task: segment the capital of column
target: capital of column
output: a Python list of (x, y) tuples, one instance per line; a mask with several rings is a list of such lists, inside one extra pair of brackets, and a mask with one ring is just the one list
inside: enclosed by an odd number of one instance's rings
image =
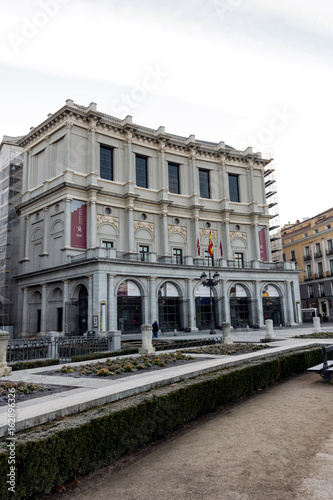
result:
[(30, 220), (30, 217), (32, 216), (28, 215), (26, 217), (25, 215), (25, 220), (28, 220), (26, 221)]
[(125, 144), (131, 144), (133, 141), (133, 134), (130, 132), (128, 132), (124, 140)]
[(68, 284), (72, 283), (71, 282), (71, 280), (70, 279), (67, 279), (63, 280), (63, 283)]
[(45, 207), (42, 209), (46, 212), (48, 212), (49, 208), (50, 207)]

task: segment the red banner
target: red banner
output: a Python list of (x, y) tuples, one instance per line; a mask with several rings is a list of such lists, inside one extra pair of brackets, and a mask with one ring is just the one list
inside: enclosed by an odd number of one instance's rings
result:
[(260, 259), (264, 261), (268, 261), (267, 245), (266, 236), (266, 227), (264, 226), (258, 226), (259, 248), (260, 246)]
[(87, 207), (86, 203), (76, 200), (71, 200), (71, 246), (76, 248), (80, 248), (87, 249)]

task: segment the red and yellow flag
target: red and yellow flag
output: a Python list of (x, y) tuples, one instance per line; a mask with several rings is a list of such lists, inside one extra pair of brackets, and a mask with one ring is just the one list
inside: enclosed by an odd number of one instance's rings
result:
[(213, 243), (212, 234), (210, 230), (209, 238), (208, 253), (209, 256), (213, 256)]

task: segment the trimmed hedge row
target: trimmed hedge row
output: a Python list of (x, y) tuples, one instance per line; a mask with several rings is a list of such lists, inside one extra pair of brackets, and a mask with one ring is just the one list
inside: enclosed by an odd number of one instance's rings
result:
[[(321, 351), (317, 347), (297, 352), (264, 359), (182, 381), (175, 385), (160, 388), (110, 404), (105, 405), (58, 421), (49, 423), (17, 434), (16, 449), (16, 499), (36, 498), (43, 493), (50, 491), (55, 486), (60, 486), (80, 475), (86, 474), (99, 467), (108, 464), (124, 454), (135, 450), (152, 441), (163, 437), (202, 415), (215, 410), (219, 407), (251, 393), (255, 390), (268, 386), (278, 380), (303, 371), (321, 361)], [(9, 469), (6, 442), (0, 445), (0, 472), (2, 480), (0, 487), (0, 498), (7, 499), (12, 495), (7, 489), (6, 479)]]
[(38, 359), (40, 360), (22, 361), (17, 362), (10, 364), (7, 365), (12, 368), (12, 371), (14, 371), (30, 369), (41, 367), (50, 366), (59, 364), (59, 360), (57, 359)]

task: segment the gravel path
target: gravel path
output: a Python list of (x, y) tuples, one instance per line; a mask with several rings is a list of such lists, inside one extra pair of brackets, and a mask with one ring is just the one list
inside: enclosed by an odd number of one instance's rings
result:
[(333, 432), (332, 428), (333, 384), (323, 383), (317, 374), (306, 373), (258, 393), (254, 396), (189, 426), (162, 443), (156, 444), (111, 466), (97, 471), (89, 477), (81, 480), (73, 490), (44, 497), (49, 499), (112, 500), (246, 500), (324, 500), (333, 498)]

